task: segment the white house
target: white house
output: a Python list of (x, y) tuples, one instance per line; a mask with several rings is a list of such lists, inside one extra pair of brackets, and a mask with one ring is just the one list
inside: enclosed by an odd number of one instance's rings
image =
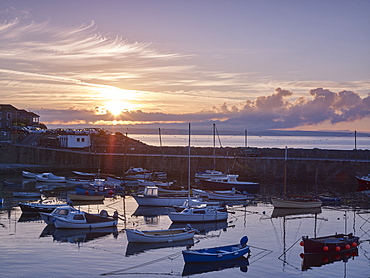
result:
[(89, 147), (91, 143), (90, 136), (90, 135), (75, 134), (73, 135), (59, 135), (59, 139), (61, 146), (61, 147), (68, 148), (85, 148)]

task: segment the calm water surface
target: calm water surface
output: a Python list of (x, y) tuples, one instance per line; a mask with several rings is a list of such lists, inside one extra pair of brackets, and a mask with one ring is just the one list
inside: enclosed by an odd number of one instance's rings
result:
[[(0, 261), (1, 277), (100, 277), (104, 274), (109, 277), (179, 277), (183, 276), (202, 277), (370, 277), (370, 211), (361, 208), (355, 209), (340, 207), (324, 207), (319, 211), (304, 211), (298, 212), (279, 210), (274, 210), (271, 204), (260, 203), (231, 207), (228, 221), (224, 222), (195, 225), (201, 232), (194, 239), (194, 248), (211, 247), (237, 243), (244, 235), (248, 235), (251, 252), (250, 258), (223, 265), (202, 264), (195, 267), (185, 265), (181, 252), (189, 242), (179, 242), (175, 244), (128, 244), (124, 228), (151, 229), (166, 229), (174, 226), (167, 215), (167, 209), (138, 207), (132, 196), (118, 199), (105, 199), (104, 204), (84, 205), (79, 208), (93, 213), (105, 209), (111, 214), (116, 209), (121, 216), (125, 216), (127, 221), (121, 221), (116, 229), (111, 228), (94, 231), (74, 230), (65, 229), (57, 230), (44, 224), (38, 217), (24, 215), (17, 205), (19, 200), (8, 198), (0, 211)], [(352, 232), (363, 240), (358, 249), (358, 255), (353, 257), (348, 253), (349, 259), (321, 265), (326, 258), (318, 258), (319, 265), (303, 271), (301, 254), (304, 250), (299, 244), (301, 236), (323, 236), (336, 233)]]

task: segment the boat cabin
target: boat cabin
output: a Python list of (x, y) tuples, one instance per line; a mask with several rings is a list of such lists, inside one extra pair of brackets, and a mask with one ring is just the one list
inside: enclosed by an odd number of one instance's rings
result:
[(158, 198), (158, 187), (154, 186), (146, 186), (144, 190), (144, 191), (143, 195), (146, 196), (157, 196)]

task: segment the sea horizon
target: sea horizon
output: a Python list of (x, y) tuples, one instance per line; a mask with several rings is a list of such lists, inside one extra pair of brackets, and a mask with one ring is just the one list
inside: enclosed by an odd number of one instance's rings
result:
[[(293, 148), (312, 149), (316, 148), (321, 149), (344, 150), (370, 150), (370, 136), (355, 136), (354, 134), (340, 135), (331, 134), (333, 136), (300, 136), (296, 135), (287, 136), (249, 135), (211, 135), (191, 134), (190, 139), (190, 145), (193, 147), (238, 147), (261, 148)], [(129, 137), (140, 141), (146, 144), (154, 146), (189, 146), (189, 135), (181, 134), (128, 134)]]

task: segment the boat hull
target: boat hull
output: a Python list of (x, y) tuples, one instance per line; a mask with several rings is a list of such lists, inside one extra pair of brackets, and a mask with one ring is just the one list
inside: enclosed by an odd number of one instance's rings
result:
[[(210, 211), (200, 212), (199, 213), (200, 210), (190, 208), (180, 212), (170, 212), (168, 215), (172, 222), (182, 222), (186, 223), (195, 222), (205, 222), (222, 221), (226, 220), (228, 218), (228, 214), (226, 211), (222, 211), (215, 209)], [(193, 211), (199, 211), (194, 213)]]
[(334, 234), (336, 235), (324, 236), (326, 237), (311, 238), (305, 237), (307, 236), (302, 237), (302, 240), (304, 248), (304, 253), (320, 253), (337, 252), (348, 251), (355, 248), (359, 245), (359, 237), (354, 236), (351, 234)]
[(104, 222), (90, 223), (81, 223), (68, 221), (68, 220), (55, 217), (54, 218), (54, 224), (56, 228), (62, 228), (81, 229), (85, 229), (102, 228), (116, 226), (117, 224), (117, 220)]
[(21, 207), (22, 212), (27, 213), (31, 213), (48, 212), (52, 212), (56, 207), (60, 206), (64, 206), (67, 204), (48, 204), (30, 203), (19, 203), (20, 209)]
[(180, 197), (182, 196), (176, 197), (160, 197), (150, 196), (137, 195), (133, 196), (135, 200), (139, 206), (160, 206), (165, 207), (180, 206), (184, 204), (184, 202), (188, 200), (188, 197)]
[(188, 240), (193, 238), (196, 230), (178, 229), (158, 230), (148, 231), (141, 231), (130, 229), (126, 229), (126, 233), (128, 242), (144, 242), (148, 243), (163, 242), (170, 242), (177, 241)]
[(276, 198), (272, 198), (272, 203), (275, 208), (317, 208), (322, 206), (322, 201), (318, 200), (309, 201), (297, 200), (288, 200)]
[(202, 190), (203, 189), (216, 191), (214, 190), (231, 190), (234, 188), (239, 191), (242, 192), (246, 191), (246, 192), (250, 193), (254, 193), (259, 191), (259, 185), (258, 183), (250, 182), (241, 182), (243, 181), (237, 182), (226, 182), (207, 180), (200, 180)]
[(241, 248), (236, 243), (235, 245), (225, 246), (217, 248), (212, 248), (193, 250), (183, 250), (182, 252), (185, 263), (204, 262), (218, 262), (236, 259), (244, 255), (250, 251), (249, 245)]
[(104, 195), (89, 195), (75, 194), (69, 193), (68, 196), (71, 201), (101, 201), (105, 199)]

